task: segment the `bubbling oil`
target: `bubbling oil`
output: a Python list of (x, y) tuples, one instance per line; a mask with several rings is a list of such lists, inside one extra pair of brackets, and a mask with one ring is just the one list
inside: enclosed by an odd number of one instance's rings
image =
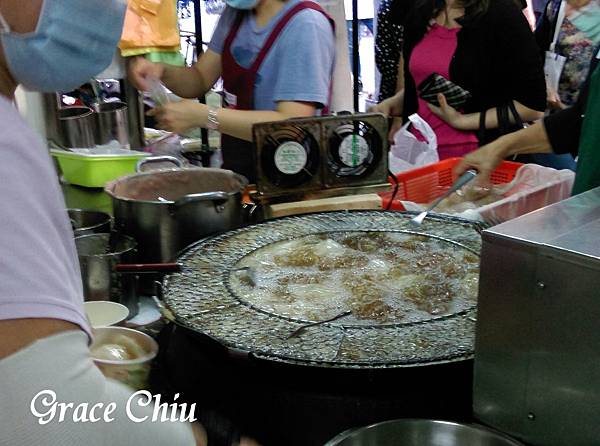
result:
[[(472, 308), (476, 304), (479, 267), (479, 256), (460, 246), (440, 239), (407, 233), (371, 231), (367, 232), (333, 232), (310, 235), (267, 245), (242, 258), (235, 266), (237, 273), (230, 274), (230, 286), (239, 299), (266, 312), (289, 318), (310, 321), (325, 320), (350, 309), (353, 313), (337, 323), (347, 325), (361, 325), (411, 323), (441, 317)], [(252, 281), (246, 277), (241, 267), (250, 267)]]

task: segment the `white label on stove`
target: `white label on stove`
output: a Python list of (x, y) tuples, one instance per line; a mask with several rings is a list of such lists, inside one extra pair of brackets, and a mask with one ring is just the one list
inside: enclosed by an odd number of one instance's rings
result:
[(355, 167), (360, 166), (369, 155), (369, 146), (366, 140), (361, 135), (349, 135), (343, 139), (339, 147), (339, 157), (344, 164), (349, 167)]
[(274, 158), (275, 164), (278, 170), (283, 173), (289, 175), (293, 175), (302, 171), (306, 166), (308, 157), (305, 148), (299, 143), (290, 141), (284, 143), (277, 148)]

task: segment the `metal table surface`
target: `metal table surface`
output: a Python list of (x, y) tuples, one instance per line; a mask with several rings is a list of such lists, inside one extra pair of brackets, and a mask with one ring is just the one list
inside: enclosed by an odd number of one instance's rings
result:
[(479, 294), (473, 393), (475, 417), (481, 422), (535, 446), (598, 446), (600, 435), (598, 416), (600, 409), (600, 335), (598, 329), (600, 314), (600, 187), (512, 220), (484, 231)]

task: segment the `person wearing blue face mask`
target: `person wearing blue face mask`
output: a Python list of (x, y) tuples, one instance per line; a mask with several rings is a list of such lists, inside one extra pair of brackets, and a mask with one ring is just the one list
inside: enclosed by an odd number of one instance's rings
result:
[[(95, 446), (108, 445), (208, 445), (203, 427), (185, 422), (152, 422), (153, 404), (138, 405), (131, 398), (132, 390), (103, 376), (91, 359), (89, 348), (92, 332), (84, 312), (82, 284), (72, 231), (57, 177), (46, 147), (22, 119), (13, 103), (15, 89), (20, 83), (30, 90), (47, 92), (73, 89), (99, 73), (112, 61), (121, 33), (126, 7), (126, 0), (0, 0), (0, 194), (3, 204), (0, 216), (0, 444), (14, 446), (78, 445)], [(238, 444), (249, 446), (256, 443), (243, 440)]]
[(255, 174), (251, 141), (253, 123), (283, 120), (296, 117), (306, 117), (327, 112), (332, 85), (335, 45), (333, 22), (315, 2), (301, 0), (226, 0), (227, 6), (216, 28), (207, 50), (192, 68), (182, 68), (153, 63), (142, 58), (134, 59), (129, 67), (130, 79), (141, 90), (150, 90), (149, 78), (159, 79), (174, 93), (185, 98), (197, 98), (208, 92), (220, 77), (224, 81), (224, 108), (212, 108), (194, 101), (185, 101), (164, 105), (151, 111), (161, 128), (180, 133), (195, 127), (202, 127), (219, 130), (222, 135), (223, 167), (245, 175), (251, 182), (255, 180)]

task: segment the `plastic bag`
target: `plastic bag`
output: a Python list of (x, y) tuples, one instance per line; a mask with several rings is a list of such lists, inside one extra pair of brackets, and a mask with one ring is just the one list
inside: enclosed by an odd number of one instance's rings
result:
[[(394, 136), (394, 144), (391, 146), (389, 154), (389, 164), (391, 172), (396, 173), (435, 163), (439, 161), (437, 149), (437, 138), (433, 130), (426, 121), (421, 118), (418, 114), (414, 114), (408, 117), (409, 122), (403, 125)], [(415, 135), (408, 129), (412, 126), (421, 133), (427, 142), (419, 141)]]
[(566, 60), (566, 57), (550, 51), (546, 51), (545, 56), (544, 71), (548, 89), (549, 88), (555, 95), (558, 91), (559, 84)]
[(176, 2), (172, 0), (129, 0), (125, 20), (123, 31), (119, 45), (120, 50), (150, 47), (169, 47), (167, 48), (179, 47), (180, 43), (180, 38), (177, 20)]
[(553, 94), (557, 95), (562, 72), (567, 58), (556, 53), (556, 48), (561, 28), (565, 18), (566, 8), (566, 1), (562, 0), (557, 14), (557, 18), (552, 40), (549, 50), (545, 52), (545, 57), (544, 70), (547, 86)]

